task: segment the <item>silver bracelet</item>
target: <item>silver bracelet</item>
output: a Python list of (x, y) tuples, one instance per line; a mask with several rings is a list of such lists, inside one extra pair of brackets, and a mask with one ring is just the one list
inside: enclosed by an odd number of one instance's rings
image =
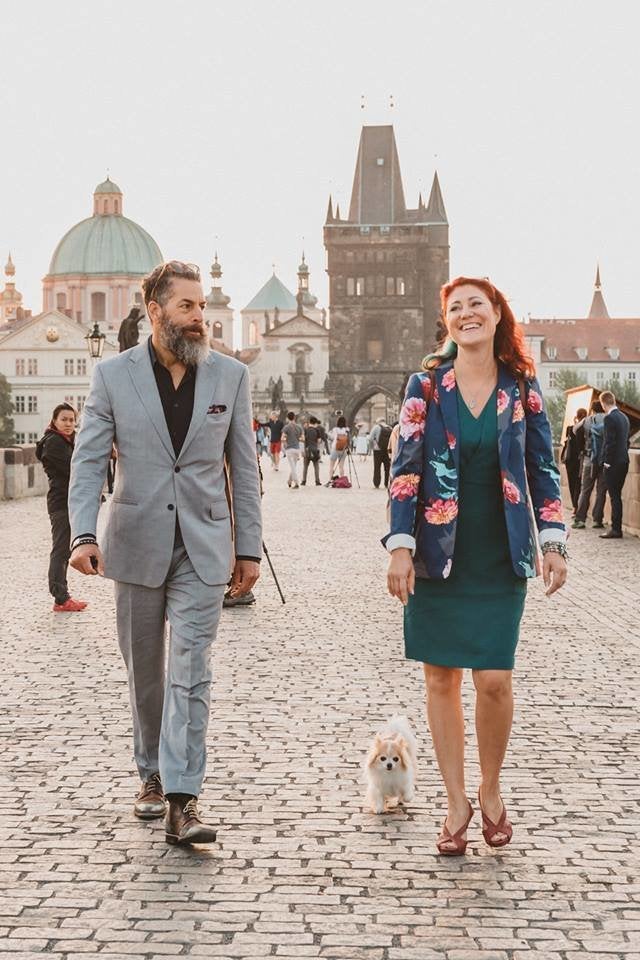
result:
[(563, 559), (568, 560), (569, 558), (568, 552), (565, 543), (557, 541), (547, 541), (542, 546), (542, 554), (545, 555), (548, 553), (556, 553), (563, 557)]

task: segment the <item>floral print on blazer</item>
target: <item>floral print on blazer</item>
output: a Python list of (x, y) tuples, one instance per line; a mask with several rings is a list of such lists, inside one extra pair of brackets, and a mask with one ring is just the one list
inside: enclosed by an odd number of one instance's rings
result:
[[(456, 381), (452, 362), (447, 362), (431, 373), (415, 373), (409, 379), (399, 421), (399, 440), (391, 472), (390, 497), (390, 533), (382, 540), (389, 550), (397, 546), (415, 546), (416, 574), (432, 578), (447, 578), (452, 568), (458, 514), (459, 436)], [(525, 396), (521, 397), (518, 383), (503, 364), (499, 362), (497, 403), (499, 462), (507, 532), (513, 568), (520, 578), (534, 577), (539, 571), (535, 529), (531, 516), (533, 512), (541, 543), (551, 540), (564, 541), (566, 537), (560, 491), (560, 474), (555, 462), (549, 422), (545, 413), (539, 382), (534, 378), (524, 381)]]

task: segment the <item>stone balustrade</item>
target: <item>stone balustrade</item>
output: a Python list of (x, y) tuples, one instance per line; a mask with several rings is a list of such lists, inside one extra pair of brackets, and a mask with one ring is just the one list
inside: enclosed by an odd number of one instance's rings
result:
[(48, 481), (41, 463), (37, 459), (35, 455), (35, 445), (0, 448), (0, 500), (12, 500), (27, 497), (44, 495), (48, 488)]

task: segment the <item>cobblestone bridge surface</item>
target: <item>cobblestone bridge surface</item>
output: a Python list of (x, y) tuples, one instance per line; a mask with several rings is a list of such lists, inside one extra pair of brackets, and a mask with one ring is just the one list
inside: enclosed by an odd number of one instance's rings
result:
[[(2, 598), (1, 689), (0, 956), (73, 958), (96, 952), (110, 957), (339, 958), (346, 960), (575, 960), (616, 957), (640, 960), (639, 614), (640, 541), (602, 541), (589, 528), (571, 536), (571, 582), (559, 597), (547, 600), (538, 581), (530, 588), (516, 673), (517, 711), (504, 777), (505, 798), (516, 829), (512, 845), (499, 852), (485, 847), (476, 814), (466, 858), (438, 859), (433, 843), (443, 816), (443, 796), (424, 722), (424, 695), (420, 667), (403, 659), (400, 609), (384, 591), (384, 493), (371, 488), (370, 465), (360, 465), (362, 490), (287, 489), (284, 472), (266, 474), (265, 537), (288, 600), (282, 607), (265, 565), (256, 607), (225, 611), (215, 649), (215, 690), (203, 811), (221, 825), (218, 845), (191, 849), (166, 846), (161, 822), (140, 823), (131, 815), (137, 780), (132, 762), (127, 688), (116, 644), (111, 584), (72, 575), (73, 594), (91, 602), (84, 614), (53, 615), (45, 584), (48, 526), (43, 498), (0, 504)], [(419, 737), (420, 768), (417, 798), (407, 811), (375, 816), (362, 808), (361, 763), (375, 729), (397, 709), (408, 715)], [(473, 732), (469, 723), (469, 793), (473, 798), (478, 779)], [(473, 718), (469, 678), (465, 682), (466, 717)]]

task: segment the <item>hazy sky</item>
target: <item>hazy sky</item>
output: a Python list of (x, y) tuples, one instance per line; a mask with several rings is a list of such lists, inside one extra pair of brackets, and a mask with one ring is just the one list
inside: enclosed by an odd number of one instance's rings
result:
[(419, 188), (427, 194), (437, 165), (451, 227), (451, 272), (487, 275), (511, 296), (517, 314), (579, 316), (589, 308), (596, 262), (600, 261), (605, 297), (612, 316), (640, 316), (640, 219), (638, 14), (633, 3), (566, 0), (467, 0), (278, 2), (197, 0), (184, 4), (162, 0), (46, 3), (25, 0), (0, 7), (0, 102), (3, 106), (0, 163), (0, 264), (12, 249), (27, 307), (41, 310), (41, 283), (56, 243), (69, 227), (92, 212), (92, 191), (108, 170), (125, 193), (124, 212), (151, 232), (165, 256), (192, 260), (208, 271), (216, 245), (224, 268), (223, 288), (239, 311), (271, 274), (271, 263), (292, 290), (304, 237), (312, 289), (326, 305), (327, 287), (322, 231), (329, 192), (347, 212), (361, 123), (394, 122), (407, 203), (415, 207)]

